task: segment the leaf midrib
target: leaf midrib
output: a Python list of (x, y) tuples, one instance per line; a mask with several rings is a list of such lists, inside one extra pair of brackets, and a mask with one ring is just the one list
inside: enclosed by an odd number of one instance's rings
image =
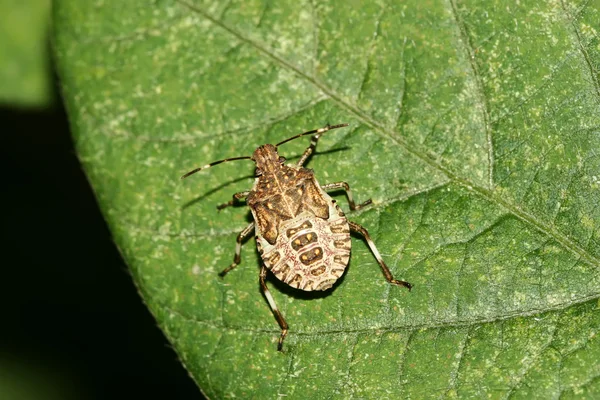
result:
[[(559, 312), (568, 308), (594, 300), (600, 297), (600, 292), (595, 292), (587, 295), (547, 307), (529, 309), (525, 311), (518, 311), (486, 318), (481, 318), (441, 321), (431, 321), (420, 323), (414, 323), (358, 328), (320, 329), (308, 331), (294, 330), (293, 335), (305, 337), (318, 337), (322, 335), (337, 335), (357, 333), (369, 333), (373, 332), (394, 333), (408, 331), (469, 327), (500, 322), (516, 318), (526, 318), (550, 312)], [(215, 319), (201, 319), (195, 316), (187, 314), (164, 303), (154, 301), (154, 305), (187, 322), (206, 326), (221, 330), (227, 330), (252, 334), (276, 334), (281, 333), (279, 329), (252, 328), (245, 325), (238, 326), (215, 322)], [(146, 295), (151, 295), (144, 289), (141, 291)], [(143, 289), (149, 286), (141, 285)]]
[[(488, 189), (460, 176), (442, 163), (434, 159), (425, 152), (409, 144), (401, 137), (394, 136), (394, 132), (372, 118), (355, 105), (346, 100), (323, 82), (305, 72), (301, 69), (258, 42), (231, 27), (200, 8), (181, 0), (176, 0), (181, 5), (200, 15), (242, 41), (250, 45), (263, 54), (318, 88), (330, 98), (351, 113), (365, 125), (370, 127), (381, 136), (393, 142), (434, 169), (444, 174), (448, 179), (485, 199), (505, 209), (511, 214), (543, 234), (552, 238), (562, 245), (567, 250), (579, 257), (579, 259), (596, 268), (600, 267), (600, 259), (592, 255), (578, 244), (553, 226), (537, 220), (535, 216), (511, 202), (500, 197), (495, 191)], [(491, 132), (486, 135), (490, 141)]]

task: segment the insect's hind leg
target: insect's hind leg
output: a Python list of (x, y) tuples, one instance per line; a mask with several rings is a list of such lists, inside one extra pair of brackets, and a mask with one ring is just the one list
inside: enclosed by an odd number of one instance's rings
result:
[(252, 222), (242, 231), (238, 235), (236, 242), (236, 249), (233, 263), (228, 267), (218, 274), (222, 277), (235, 268), (241, 261), (241, 253), (242, 243), (252, 232), (256, 223)]
[(281, 330), (281, 334), (278, 343), (278, 351), (282, 351), (283, 347), (283, 342), (288, 332), (288, 325), (283, 316), (279, 310), (267, 286), (265, 281), (267, 273), (267, 269), (263, 264), (260, 271), (259, 279), (260, 285), (263, 292), (276, 319), (280, 326)]
[(370, 199), (360, 204), (356, 205), (353, 199), (352, 192), (347, 182), (336, 182), (321, 186), (322, 189), (326, 191), (341, 189), (345, 191), (349, 204), (351, 211), (358, 210), (372, 203), (372, 200)]
[(410, 290), (413, 286), (408, 282), (394, 279), (394, 278), (388, 267), (386, 265), (372, 240), (368, 232), (365, 228), (358, 224), (348, 220), (349, 226), (351, 231), (358, 233), (364, 237), (368, 244), (377, 261), (380, 266), (385, 277), (388, 282), (397, 285), (406, 287)]
[(221, 204), (217, 206), (217, 210), (221, 210), (227, 207), (232, 206), (238, 202), (239, 200), (244, 199), (248, 196), (250, 192), (248, 191), (243, 191), (245, 192), (240, 192), (233, 194), (232, 198), (229, 202)]

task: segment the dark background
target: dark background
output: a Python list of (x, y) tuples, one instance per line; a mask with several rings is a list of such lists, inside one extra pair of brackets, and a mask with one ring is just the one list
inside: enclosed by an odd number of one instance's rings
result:
[(0, 209), (4, 215), (2, 225), (2, 275), (0, 282), (0, 385), (25, 389), (43, 393), (42, 398), (52, 398), (51, 393), (58, 393), (57, 398), (91, 399), (128, 398), (202, 399), (201, 394), (183, 367), (138, 295), (126, 266), (113, 242), (74, 150), (67, 118), (56, 87), (52, 109), (24, 110), (0, 105), (0, 123), (3, 143), (0, 147), (2, 186)]

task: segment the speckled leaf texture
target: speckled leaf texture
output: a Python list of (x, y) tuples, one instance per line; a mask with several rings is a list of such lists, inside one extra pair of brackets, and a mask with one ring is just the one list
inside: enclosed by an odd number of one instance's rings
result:
[[(106, 218), (143, 297), (200, 388), (209, 398), (497, 398), (600, 398), (600, 156), (600, 1), (540, 1), (414, 0), (399, 2), (297, 1), (92, 1), (58, 0), (54, 6), (55, 51), (77, 148)], [(375, 205), (347, 216), (368, 228), (395, 276), (414, 283), (412, 292), (388, 285), (364, 241), (355, 236), (350, 266), (341, 283), (323, 296), (304, 295), (270, 279), (268, 283), (291, 327), (283, 354), (275, 351), (279, 328), (258, 286), (259, 258), (251, 238), (242, 252), (242, 265), (222, 279), (216, 274), (232, 262), (236, 236), (250, 221), (247, 207), (230, 208), (218, 213), (214, 207), (251, 186), (254, 167), (248, 160), (225, 164), (182, 181), (178, 177), (189, 169), (224, 157), (250, 155), (259, 144), (276, 142), (305, 130), (345, 121), (351, 127), (326, 133), (309, 165), (321, 183), (348, 181), (359, 201), (372, 197)], [(309, 144), (306, 138), (280, 147), (291, 161)], [(339, 203), (349, 209), (342, 194)]]

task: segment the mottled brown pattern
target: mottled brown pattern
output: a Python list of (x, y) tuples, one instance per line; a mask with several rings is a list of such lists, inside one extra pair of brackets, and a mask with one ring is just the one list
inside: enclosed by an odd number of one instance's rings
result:
[[(337, 216), (337, 208), (331, 203), (330, 214), (335, 216), (327, 220), (317, 218), (307, 210), (294, 219), (282, 222), (280, 230), (286, 234), (279, 235), (275, 244), (271, 246), (264, 238), (257, 240), (262, 243), (264, 250), (263, 259), (268, 260), (273, 252), (281, 252), (282, 255), (277, 264), (265, 263), (278, 279), (295, 288), (308, 291), (317, 290), (326, 290), (342, 275), (348, 263), (351, 245), (348, 224), (346, 219)], [(333, 233), (330, 228), (331, 222), (340, 227), (339, 233)], [(337, 241), (344, 245), (339, 249), (333, 245)], [(289, 272), (283, 264), (288, 264), (291, 270)], [(322, 194), (325, 198), (330, 199), (328, 195)], [(303, 277), (299, 282), (297, 275)]]
[(304, 210), (309, 211), (319, 218), (325, 219), (329, 219), (329, 205), (322, 195), (322, 192), (314, 176), (312, 171), (303, 169), (303, 174), (306, 178), (303, 187), (304, 191), (303, 196), (297, 208), (297, 214)]
[(349, 257), (347, 255), (345, 256), (339, 255), (335, 255), (333, 259), (335, 263), (340, 265), (343, 266), (344, 269), (346, 265), (347, 265)]
[(277, 264), (281, 258), (281, 254), (277, 251), (275, 251), (269, 258), (265, 260), (269, 265), (273, 266)]
[(332, 225), (328, 228), (331, 230), (331, 233), (350, 233), (350, 231), (348, 228), (348, 224), (342, 225), (338, 225), (340, 224), (336, 225)]
[(278, 235), (278, 231), (279, 217), (276, 212), (271, 211), (263, 204), (256, 204), (254, 208), (255, 214), (256, 216), (255, 220), (261, 231), (262, 235), (270, 244), (274, 244), (276, 240)]
[(311, 280), (306, 280), (304, 284), (300, 287), (298, 287), (302, 290), (309, 291), (313, 290), (313, 285), (314, 287), (315, 282)]
[(298, 287), (303, 278), (302, 275), (298, 274), (297, 274), (290, 280), (289, 284), (295, 287)]
[(351, 243), (349, 237), (347, 238), (349, 239), (338, 240), (334, 240), (334, 246), (339, 249), (350, 249)]
[(323, 252), (322, 248), (318, 247), (300, 254), (300, 259), (303, 264), (308, 266), (313, 264), (323, 258)]
[(291, 269), (288, 263), (282, 263), (278, 268), (274, 268), (272, 271), (280, 280), (284, 281), (286, 280)]
[(337, 278), (341, 277), (342, 276), (345, 269), (345, 267), (343, 268), (334, 269), (331, 271), (331, 275)]
[(321, 195), (321, 190), (311, 170), (303, 168), (293, 168), (280, 163), (275, 147), (271, 145), (265, 145), (258, 148), (252, 158), (256, 162), (258, 175), (254, 190), (250, 192), (247, 198), (247, 202), (252, 211), (259, 229), (264, 238), (271, 244), (275, 243), (279, 234), (279, 227), (282, 222), (293, 218), (305, 211), (310, 211), (314, 216), (324, 219), (329, 218), (329, 204)]
[(317, 234), (313, 232), (310, 232), (299, 236), (292, 241), (292, 248), (297, 251), (301, 250), (304, 247), (311, 243), (313, 243), (317, 242), (318, 238)]
[(332, 287), (335, 282), (338, 279), (327, 279), (322, 281), (313, 289), (316, 290), (326, 290)]
[(311, 228), (314, 226), (309, 222), (311, 221), (303, 221), (301, 224), (295, 227), (291, 228), (287, 230), (286, 235), (289, 239), (290, 238), (299, 231), (303, 229)]
[(323, 265), (320, 266), (310, 271), (311, 275), (315, 276), (319, 276), (323, 274), (326, 270), (326, 267)]

